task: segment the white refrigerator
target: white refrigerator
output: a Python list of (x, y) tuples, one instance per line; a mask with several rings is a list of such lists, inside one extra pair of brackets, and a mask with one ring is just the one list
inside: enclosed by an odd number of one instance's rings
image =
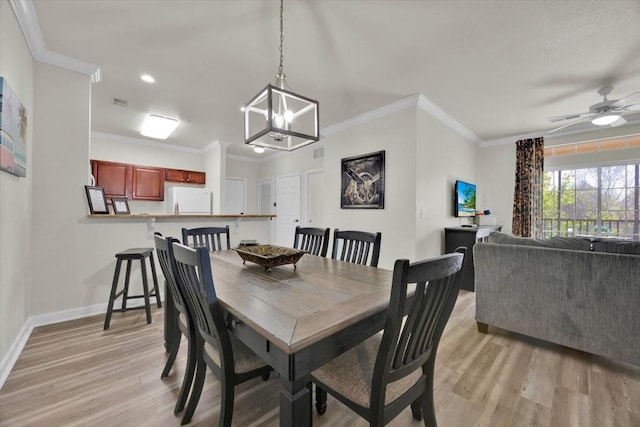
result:
[(165, 200), (166, 212), (172, 214), (211, 214), (212, 194), (210, 190), (204, 188), (196, 187), (173, 186), (168, 188)]

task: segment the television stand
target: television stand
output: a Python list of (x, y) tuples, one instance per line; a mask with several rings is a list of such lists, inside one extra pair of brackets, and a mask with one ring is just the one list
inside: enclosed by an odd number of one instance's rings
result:
[(463, 275), (461, 285), (461, 289), (474, 292), (474, 285), (475, 275), (473, 259), (473, 245), (479, 241), (486, 241), (488, 237), (491, 233), (501, 231), (502, 225), (481, 225), (476, 227), (469, 227), (465, 226), (445, 228), (445, 253), (449, 253), (454, 252), (456, 248), (462, 246), (467, 248), (463, 265), (462, 270)]

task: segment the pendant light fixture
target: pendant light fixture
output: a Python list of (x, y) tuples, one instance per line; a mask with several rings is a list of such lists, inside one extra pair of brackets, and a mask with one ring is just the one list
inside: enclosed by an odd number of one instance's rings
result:
[(283, 70), (283, 0), (280, 0), (280, 61), (278, 71), (275, 76), (275, 84), (269, 84), (247, 103), (244, 107), (244, 134), (245, 144), (261, 147), (287, 151), (292, 151), (319, 140), (319, 102), (312, 99), (292, 92), (286, 82)]

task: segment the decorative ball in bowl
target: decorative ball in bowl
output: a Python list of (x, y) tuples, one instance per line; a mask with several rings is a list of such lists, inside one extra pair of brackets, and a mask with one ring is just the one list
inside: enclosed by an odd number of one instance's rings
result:
[(306, 252), (302, 250), (272, 245), (259, 245), (255, 246), (249, 246), (234, 248), (235, 250), (243, 260), (243, 265), (248, 261), (261, 265), (268, 271), (273, 267), (289, 264), (294, 264), (294, 269), (296, 268), (296, 264), (299, 260)]

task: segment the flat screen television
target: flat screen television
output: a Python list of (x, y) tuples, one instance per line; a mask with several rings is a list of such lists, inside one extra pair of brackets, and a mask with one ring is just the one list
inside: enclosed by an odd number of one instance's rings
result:
[(455, 195), (455, 217), (474, 217), (476, 214), (476, 186), (477, 185), (458, 180), (455, 183), (455, 187), (454, 191)]

